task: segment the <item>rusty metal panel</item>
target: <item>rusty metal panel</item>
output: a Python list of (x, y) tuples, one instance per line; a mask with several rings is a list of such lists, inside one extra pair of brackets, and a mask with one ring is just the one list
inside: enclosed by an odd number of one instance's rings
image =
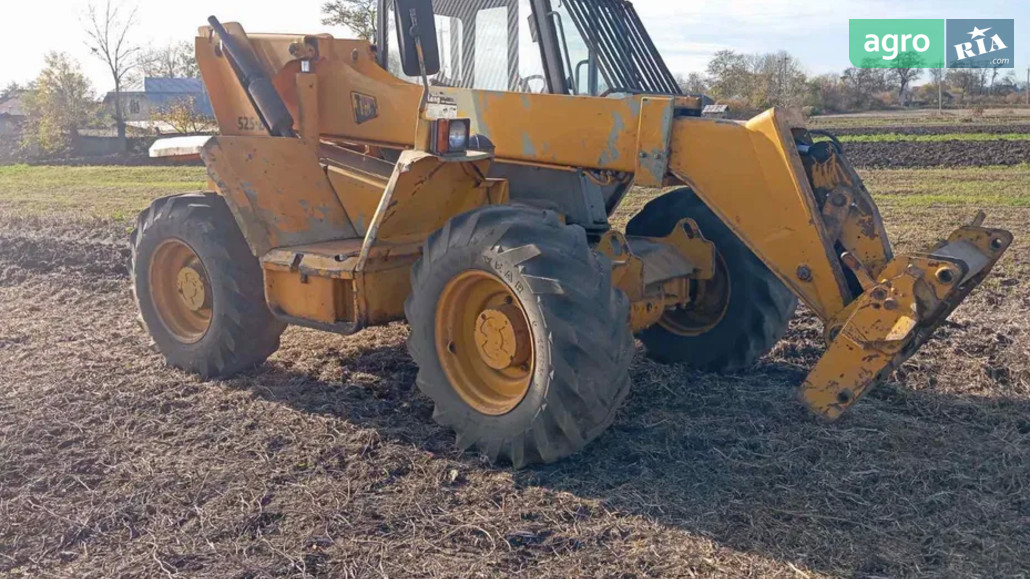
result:
[(673, 131), (670, 171), (693, 188), (700, 197), (783, 282), (823, 319), (832, 318), (845, 307), (849, 293), (840, 264), (828, 235), (791, 133), (791, 122), (784, 118), (784, 112), (774, 108), (744, 124), (688, 118), (677, 119)]
[(674, 100), (669, 98), (642, 97), (637, 138), (637, 154), (635, 174), (635, 185), (647, 187), (661, 187), (667, 174), (669, 161), (669, 151), (674, 115)]
[(423, 240), (454, 216), (485, 205), (507, 203), (507, 182), (485, 178), (491, 162), (490, 156), (470, 154), (466, 157), (444, 158), (417, 151), (403, 151), (376, 215), (378, 225), (377, 240), (402, 240), (413, 237)]
[(881, 216), (871, 196), (859, 176), (844, 157), (831, 148), (825, 161), (818, 159), (813, 155), (805, 156), (803, 162), (815, 195), (823, 204), (823, 220), (831, 239), (839, 240), (843, 248), (857, 260), (860, 267), (874, 277), (880, 273), (889, 261), (893, 260), (893, 254)]
[[(228, 60), (221, 52), (218, 41), (209, 32), (197, 37), (195, 43), (197, 62), (203, 76), (205, 84), (219, 128), (220, 134), (230, 136), (263, 136), (268, 134), (267, 129), (261, 121), (255, 107), (238, 81)], [(249, 41), (242, 27), (236, 23), (228, 23), (224, 26), (238, 41), (249, 45)]]
[(354, 316), (353, 284), (352, 280), (343, 280), (308, 276), (298, 272), (265, 270), (266, 297), (270, 308), (276, 315), (305, 320), (326, 325), (352, 321)]
[(957, 229), (950, 237), (948, 244), (929, 254), (902, 255), (890, 262), (879, 275), (878, 282), (826, 325), (830, 346), (809, 374), (802, 387), (802, 401), (814, 412), (828, 419), (837, 418), (878, 382), (884, 379), (919, 349), (973, 290), (982, 283), (993, 267), (1011, 245), (1013, 236), (1007, 231), (971, 225)]
[(315, 152), (301, 140), (269, 137), (223, 137), (212, 138), (205, 146), (202, 153), (209, 175), (227, 201), (255, 255), (261, 256), (273, 248), (357, 237), (356, 232), (332, 188)]

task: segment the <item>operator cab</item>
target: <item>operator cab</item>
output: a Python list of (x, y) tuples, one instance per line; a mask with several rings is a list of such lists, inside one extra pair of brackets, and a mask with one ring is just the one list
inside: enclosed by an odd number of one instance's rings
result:
[[(440, 57), (440, 72), (430, 78), (431, 85), (483, 90), (599, 96), (618, 94), (682, 95), (682, 91), (658, 52), (631, 3), (624, 0), (432, 0)], [(415, 82), (419, 81), (403, 74), (394, 19), (394, 0), (380, 0), (377, 27), (380, 65), (398, 77)]]

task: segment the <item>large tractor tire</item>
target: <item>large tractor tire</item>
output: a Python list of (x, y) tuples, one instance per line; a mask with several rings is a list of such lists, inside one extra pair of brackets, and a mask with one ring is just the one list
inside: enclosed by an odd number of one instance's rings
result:
[(227, 377), (260, 364), (278, 349), (280, 336), (286, 326), (272, 315), (265, 302), (263, 274), (259, 262), (251, 252), (222, 196), (208, 193), (179, 195), (156, 200), (150, 208), (140, 214), (131, 238), (132, 254), (133, 293), (144, 325), (169, 365), (210, 378)]
[(649, 357), (664, 363), (681, 363), (703, 371), (734, 371), (750, 367), (771, 350), (784, 334), (797, 306), (796, 297), (729, 228), (689, 189), (681, 189), (666, 194), (650, 202), (628, 223), (627, 235), (659, 237), (668, 235), (681, 219), (690, 218), (696, 221), (703, 235), (715, 244), (718, 253), (716, 277), (712, 280), (696, 282), (692, 290), (693, 304), (666, 313), (658, 323), (639, 334)]
[(434, 420), (456, 431), (458, 448), (476, 447), (492, 461), (508, 461), (518, 468), (535, 463), (556, 461), (579, 450), (609, 427), (630, 386), (628, 368), (635, 348), (628, 322), (628, 299), (611, 285), (611, 263), (590, 250), (583, 228), (564, 225), (552, 211), (494, 205), (457, 216), (427, 240), (421, 260), (412, 269), (412, 293), (405, 305), (411, 332), (407, 348), (419, 367), (417, 386), (435, 403)]

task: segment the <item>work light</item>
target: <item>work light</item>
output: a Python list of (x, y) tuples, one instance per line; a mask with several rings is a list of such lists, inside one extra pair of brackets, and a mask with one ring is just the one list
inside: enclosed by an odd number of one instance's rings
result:
[(470, 119), (438, 119), (433, 122), (431, 133), (431, 152), (440, 155), (459, 153), (466, 151), (468, 147), (470, 128)]

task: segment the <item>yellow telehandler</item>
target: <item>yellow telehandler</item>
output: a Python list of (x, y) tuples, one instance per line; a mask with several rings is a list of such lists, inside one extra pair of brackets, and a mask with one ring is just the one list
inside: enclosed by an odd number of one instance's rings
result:
[[(319, 35), (248, 34), (237, 24), (210, 19), (196, 39), (197, 57), (221, 133), (198, 143), (158, 143), (154, 155), (203, 158), (212, 192), (161, 198), (141, 214), (132, 238), (134, 291), (145, 324), (169, 364), (214, 379), (258, 365), (277, 349), (287, 323), (343, 334), (405, 318), (410, 325), (409, 352), (419, 367), (417, 385), (435, 404), (434, 419), (457, 432), (457, 445), (520, 466), (560, 459), (583, 447), (611, 423), (631, 384), (628, 371), (637, 336), (654, 359), (714, 372), (752, 366), (780, 340), (800, 298), (825, 323), (826, 351), (801, 386), (801, 399), (815, 414), (833, 420), (914, 353), (984, 277), (1013, 241), (1010, 232), (983, 227), (982, 213), (925, 253), (894, 255), (875, 203), (832, 135), (818, 135), (786, 110), (773, 109), (743, 123), (703, 118), (704, 96), (682, 94), (629, 1), (611, 0), (380, 0), (376, 42)], [(677, 187), (645, 206), (622, 233), (611, 228), (609, 219), (632, 186)]]

